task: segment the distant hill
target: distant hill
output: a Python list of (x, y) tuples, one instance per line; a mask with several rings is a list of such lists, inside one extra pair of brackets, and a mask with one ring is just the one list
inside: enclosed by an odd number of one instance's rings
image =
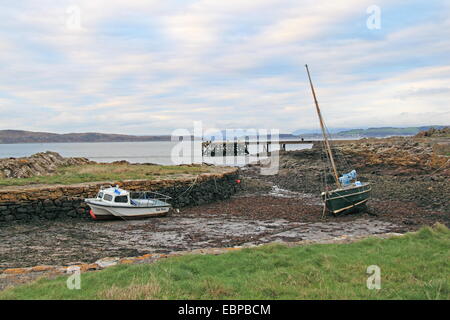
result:
[(421, 126), (419, 127), (406, 127), (402, 128), (390, 127), (383, 127), (363, 129), (354, 129), (343, 131), (338, 132), (335, 136), (353, 136), (374, 137), (397, 136), (410, 136), (418, 134), (419, 132), (429, 130), (430, 128), (441, 129), (446, 126)]
[[(150, 135), (144, 136), (98, 133), (94, 132), (80, 133), (73, 133), (61, 134), (45, 132), (36, 132), (20, 130), (0, 130), (0, 144), (27, 143), (55, 143), (88, 142), (131, 142), (154, 141), (171, 141), (171, 135)], [(351, 129), (345, 130), (331, 129), (332, 136), (336, 138), (355, 137), (384, 137), (397, 135), (412, 136), (424, 131), (429, 130), (433, 128), (437, 130), (442, 129), (449, 126), (423, 126), (419, 127), (409, 127), (403, 128), (385, 127), (362, 129)], [(293, 134), (280, 134), (279, 139), (285, 139), (302, 137), (305, 138), (321, 138), (320, 132), (311, 130), (307, 131), (296, 130)]]
[[(296, 130), (290, 134), (297, 136), (311, 136), (322, 135), (320, 127), (316, 128), (318, 129), (308, 129), (310, 130), (304, 129), (300, 129)], [(352, 130), (352, 128), (328, 128), (329, 133), (334, 134), (339, 132), (348, 130)]]
[[(364, 129), (352, 129), (337, 131), (339, 130), (330, 130), (333, 137), (376, 137), (399, 136), (412, 136), (418, 134), (419, 132), (426, 131), (432, 128), (437, 129), (441, 129), (447, 126), (438, 126), (433, 125), (431, 126), (407, 127), (400, 128), (396, 127), (379, 127)], [(310, 134), (306, 133), (302, 136), (320, 136), (319, 132)], [(295, 133), (301, 132), (300, 130), (296, 130)]]
[(139, 136), (115, 134), (108, 134), (91, 132), (85, 133), (74, 133), (60, 134), (44, 132), (37, 132), (17, 130), (0, 130), (0, 143), (6, 144), (19, 143), (59, 143), (82, 142), (126, 142), (149, 141), (171, 141), (171, 136), (167, 135), (153, 136)]

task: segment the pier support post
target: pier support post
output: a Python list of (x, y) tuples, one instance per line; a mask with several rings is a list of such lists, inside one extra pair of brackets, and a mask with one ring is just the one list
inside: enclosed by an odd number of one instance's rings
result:
[(256, 148), (257, 153), (256, 151), (257, 159), (259, 159), (259, 152), (260, 154), (259, 146), (260, 142), (259, 144), (259, 136), (257, 136), (257, 143), (256, 141), (257, 149)]

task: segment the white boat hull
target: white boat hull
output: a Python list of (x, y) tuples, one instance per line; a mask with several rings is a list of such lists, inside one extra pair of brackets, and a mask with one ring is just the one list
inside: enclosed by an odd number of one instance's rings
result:
[(155, 216), (161, 216), (166, 215), (169, 211), (171, 207), (170, 206), (156, 207), (128, 207), (110, 206), (106, 206), (93, 204), (88, 202), (88, 204), (91, 209), (90, 215), (95, 219), (106, 219), (115, 217), (124, 218), (143, 218)]

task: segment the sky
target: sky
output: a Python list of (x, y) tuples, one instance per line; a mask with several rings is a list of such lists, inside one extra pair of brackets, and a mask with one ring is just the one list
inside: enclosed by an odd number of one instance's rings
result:
[(75, 0), (69, 1), (32, 0), (14, 1), (0, 0), (0, 129), (12, 129), (63, 133), (74, 132), (96, 132), (130, 134), (170, 134), (176, 129), (191, 129), (194, 121), (201, 121), (204, 129), (277, 129), (286, 134), (299, 129), (316, 130), (319, 126), (304, 66), (308, 64), (325, 121), (329, 128), (359, 128), (388, 126), (450, 125), (450, 1), (380, 0), (313, 1), (309, 0), (126, 0)]

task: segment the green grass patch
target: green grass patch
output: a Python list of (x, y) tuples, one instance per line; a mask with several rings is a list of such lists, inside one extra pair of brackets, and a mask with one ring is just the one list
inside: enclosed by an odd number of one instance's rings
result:
[[(129, 265), (120, 265), (100, 271), (81, 274), (81, 290), (69, 290), (66, 286), (66, 277), (60, 277), (52, 280), (42, 279), (33, 283), (9, 289), (0, 294), (0, 299), (446, 299), (450, 299), (449, 260), (450, 230), (442, 225), (437, 225), (433, 228), (427, 227), (418, 232), (384, 240), (372, 238), (349, 244), (321, 244), (292, 247), (281, 245), (270, 245), (227, 253), (222, 255), (189, 255), (162, 260), (153, 264)], [(378, 265), (381, 269), (381, 290), (369, 290), (365, 284), (369, 275), (365, 272), (370, 265)]]
[(173, 166), (151, 165), (129, 164), (87, 164), (89, 165), (71, 166), (59, 167), (54, 174), (43, 176), (36, 176), (28, 178), (0, 178), (0, 186), (18, 186), (34, 184), (72, 184), (86, 182), (109, 181), (114, 181), (140, 179), (145, 179), (149, 180), (154, 179), (173, 178), (178, 176), (195, 175), (221, 169), (207, 166)]

